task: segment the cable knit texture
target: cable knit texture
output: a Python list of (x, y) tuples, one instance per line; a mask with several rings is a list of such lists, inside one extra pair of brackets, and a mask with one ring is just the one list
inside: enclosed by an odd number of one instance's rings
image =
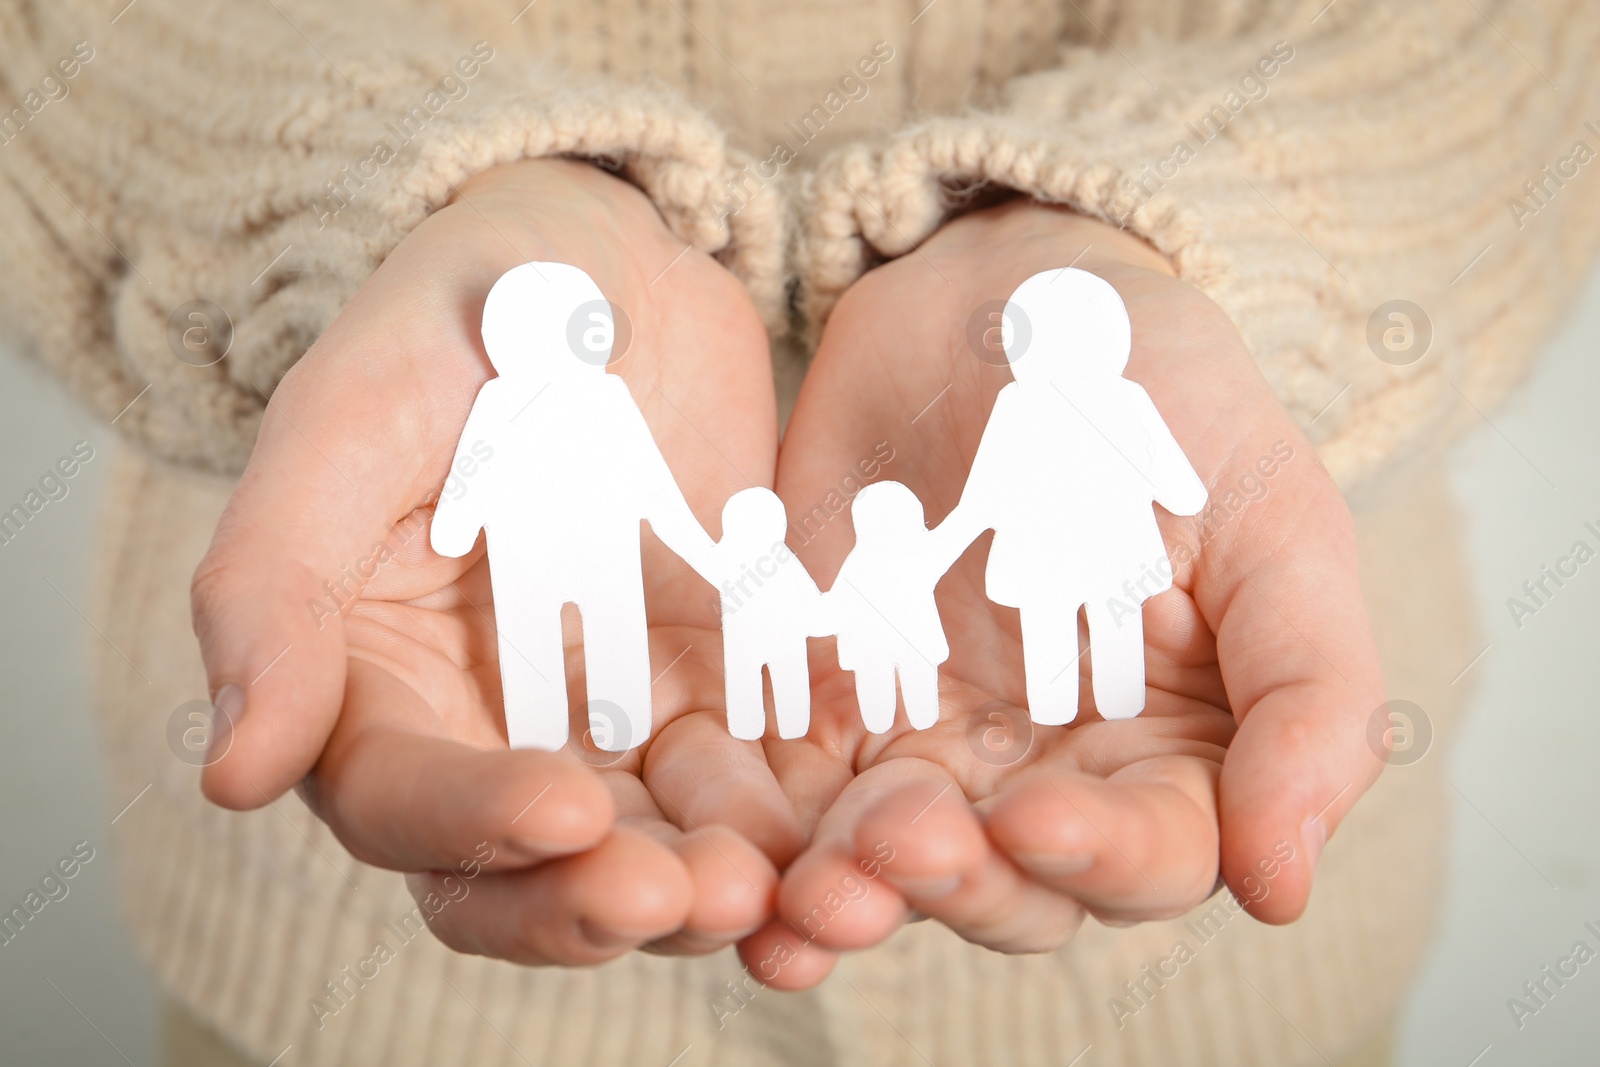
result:
[[(839, 294), (866, 269), (913, 249), (947, 218), (995, 189), (1016, 190), (1124, 224), (1164, 252), (1235, 320), (1272, 385), (1347, 486), (1489, 405), (1513, 383), (1600, 241), (1599, 176), (1557, 167), (1579, 140), (1600, 148), (1600, 10), (1586, 0), (1369, 3), (1358, 0), (798, 0), (595, 0), (581, 4), (484, 0), (229, 3), (143, 0), (118, 12), (82, 0), (0, 1), (0, 318), (97, 410), (144, 447), (122, 451), (106, 506), (95, 618), (106, 621), (97, 669), (112, 798), (151, 793), (113, 828), (132, 931), (169, 991), (255, 1061), (303, 1064), (1058, 1064), (1161, 1064), (1236, 1066), (1324, 1063), (1393, 1011), (1426, 943), (1446, 809), (1442, 758), (1386, 775), (1328, 848), (1307, 918), (1280, 930), (1237, 916), (1203, 941), (1182, 920), (1117, 931), (1090, 924), (1067, 950), (1026, 960), (989, 955), (930, 923), (908, 928), (883, 949), (851, 958), (814, 994), (730, 993), (743, 976), (731, 953), (694, 961), (634, 955), (595, 971), (530, 970), (450, 953), (426, 936), (399, 943), (390, 924), (412, 908), (398, 876), (358, 864), (293, 797), (246, 816), (209, 808), (163, 738), (171, 709), (205, 691), (184, 592), (232, 482), (244, 459), (275, 384), (394, 246), (473, 172), (530, 155), (575, 154), (612, 165), (650, 195), (674, 230), (740, 275), (778, 334), (792, 293), (803, 336), (814, 336)], [(1459, 698), (1435, 667), (1472, 656), (1448, 505), (1430, 480), (1356, 512), (1389, 684), (1428, 708), (1442, 737)], [(1373, 310), (1393, 299), (1413, 300), (1432, 321), (1431, 351), (1407, 367), (1377, 360), (1367, 338)], [(197, 298), (221, 306), (234, 323), (232, 350), (211, 367), (177, 358), (168, 318)], [(1198, 958), (1120, 1020), (1112, 1004), (1182, 937)], [(383, 938), (395, 956), (360, 984), (344, 978)]]
[[(1232, 317), (1275, 390), (1341, 483), (1352, 486), (1401, 449), (1475, 419), (1513, 384), (1600, 245), (1600, 197), (1577, 165), (1549, 176), (1579, 140), (1600, 152), (1600, 8), (1580, 0), (1527, 4), (1167, 4), (1147, 1), (1083, 6), (1084, 43), (1067, 46), (1057, 67), (1014, 79), (990, 110), (916, 121), (881, 142), (864, 142), (830, 159), (808, 181), (800, 250), (804, 307), (815, 331), (844, 289), (871, 265), (914, 248), (985, 185), (1013, 189), (1117, 223), (1146, 238)], [(1401, 298), (1422, 307), (1434, 333), (1428, 356), (1406, 367), (1374, 358), (1368, 323), (1380, 306)]]
[[(723, 211), (722, 188), (745, 164), (713, 122), (670, 89), (619, 85), (598, 75), (560, 74), (516, 38), (500, 45), (450, 25), (426, 4), (321, 5), (142, 2), (111, 25), (88, 3), (0, 4), (5, 91), (20, 107), (11, 127), (0, 127), (0, 225), (11, 239), (0, 300), (2, 317), (98, 411), (157, 454), (226, 473), (242, 470), (271, 390), (393, 247), (474, 172), (529, 156), (573, 155), (604, 160), (642, 187), (680, 237), (719, 257), (745, 281), (770, 325), (782, 319), (782, 213), (775, 187), (758, 190), (736, 214)], [(211, 301), (232, 320), (233, 345), (221, 362), (200, 368), (178, 357), (168, 317), (193, 300)], [(70, 91), (29, 116), (25, 96), (46, 75)], [(63, 83), (53, 64), (86, 41), (93, 57)], [(380, 140), (395, 153), (391, 160), (374, 153)], [(501, 32), (505, 15), (482, 24)]]

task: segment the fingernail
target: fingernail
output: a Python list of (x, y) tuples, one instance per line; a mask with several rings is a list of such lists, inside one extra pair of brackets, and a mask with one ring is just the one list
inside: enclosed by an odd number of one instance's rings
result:
[(596, 947), (607, 949), (636, 945), (648, 939), (650, 935), (631, 934), (622, 932), (585, 918), (579, 920), (578, 926), (584, 938)]
[(247, 709), (247, 698), (245, 689), (238, 684), (228, 683), (219, 688), (212, 700), (215, 711), (207, 745), (206, 764), (213, 763), (225, 756), (230, 746), (235, 727)]
[(1307, 819), (1302, 826), (1301, 835), (1302, 844), (1306, 852), (1310, 871), (1314, 872), (1317, 866), (1327, 838), (1327, 830), (1320, 818), (1314, 816)]
[(1092, 853), (1071, 852), (1073, 853), (1018, 853), (1013, 855), (1018, 863), (1031, 872), (1052, 876), (1068, 876), (1083, 873), (1091, 868), (1095, 859)]
[(894, 885), (903, 892), (926, 899), (934, 899), (947, 896), (958, 888), (961, 880), (959, 875), (951, 875), (946, 877), (921, 879), (917, 878), (897, 877), (893, 879)]

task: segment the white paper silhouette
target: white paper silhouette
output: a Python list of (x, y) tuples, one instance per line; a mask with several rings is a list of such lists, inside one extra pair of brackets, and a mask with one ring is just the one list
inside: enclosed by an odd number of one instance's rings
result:
[(784, 506), (775, 493), (760, 487), (742, 490), (729, 499), (722, 513), (723, 536), (708, 555), (707, 568), (699, 572), (719, 590), (726, 679), (727, 724), (734, 738), (758, 740), (765, 731), (765, 709), (762, 670), (765, 666), (771, 681), (780, 738), (804, 737), (810, 720), (810, 682), (806, 638), (833, 633), (823, 607), (823, 598), (810, 574), (785, 543), (788, 521)]
[(483, 319), (483, 342), (498, 376), (485, 383), (474, 402), (457, 449), (458, 461), (476, 441), (489, 443), (494, 458), (480, 468), (459, 497), (439, 501), (431, 529), (431, 544), (441, 555), (462, 556), (471, 550), (481, 528), (486, 532), (508, 738), (512, 747), (561, 748), (568, 738), (568, 704), (561, 623), (562, 605), (573, 602), (581, 613), (592, 738), (600, 749), (620, 752), (644, 742), (651, 730), (651, 678), (641, 562), (641, 519), (672, 551), (706, 568), (713, 543), (693, 516), (623, 379), (605, 372), (612, 346), (611, 309), (593, 281), (576, 266), (541, 261), (518, 266), (501, 277), (488, 294)]
[(915, 729), (925, 729), (937, 721), (939, 710), (937, 668), (950, 655), (934, 596), (935, 585), (973, 539), (947, 521), (931, 532), (925, 525), (923, 505), (910, 489), (896, 480), (870, 484), (858, 492), (850, 508), (856, 541), (826, 597), (836, 634), (840, 668), (854, 672), (858, 702), (865, 727), (874, 734), (888, 731), (895, 716), (897, 675), (908, 720)]
[(1207, 493), (1142, 386), (1122, 377), (1131, 349), (1131, 327), (1124, 304), (1110, 283), (1083, 270), (1064, 268), (1033, 275), (1016, 290), (1005, 308), (1002, 339), (1015, 380), (1001, 390), (982, 436), (961, 500), (944, 524), (971, 535), (994, 529), (985, 583), (991, 601), (1020, 609), (1027, 699), (1033, 721), (1052, 726), (1073, 721), (1078, 707), (1078, 609), (1086, 607), (1096, 709), (1106, 719), (1132, 717), (1145, 707), (1141, 602), (1171, 586), (1172, 571), (1151, 505), (1153, 501), (1175, 515), (1196, 515), (1204, 505)]
[(643, 743), (651, 731), (651, 680), (641, 554), (641, 521), (719, 591), (729, 730), (750, 741), (765, 733), (764, 668), (770, 678), (780, 737), (802, 737), (811, 719), (807, 638), (836, 635), (839, 665), (853, 672), (862, 721), (875, 734), (892, 728), (899, 690), (911, 727), (924, 730), (939, 719), (938, 667), (950, 653), (935, 597), (936, 583), (983, 530), (995, 530), (985, 573), (988, 597), (1020, 611), (1029, 714), (1039, 724), (1067, 724), (1078, 714), (1079, 607), (1087, 609), (1095, 706), (1106, 719), (1134, 716), (1145, 706), (1141, 602), (1171, 586), (1172, 572), (1151, 504), (1181, 516), (1199, 513), (1207, 493), (1143, 388), (1122, 377), (1132, 342), (1127, 311), (1113, 287), (1095, 275), (1069, 267), (1037, 274), (1016, 289), (1004, 311), (1003, 344), (1016, 381), (1000, 390), (957, 507), (932, 531), (916, 494), (895, 480), (865, 486), (850, 505), (856, 542), (826, 594), (784, 542), (789, 523), (781, 500), (767, 488), (743, 489), (724, 504), (721, 541), (713, 541), (693, 516), (624, 381), (608, 373), (615, 331), (612, 308), (591, 279), (577, 267), (544, 261), (517, 266), (496, 282), (485, 303), (482, 337), (498, 376), (482, 386), (463, 429), (452, 470), (473, 470), (436, 508), (430, 540), (441, 555), (464, 556), (486, 531), (508, 737), (513, 747), (560, 748), (568, 739), (568, 707), (561, 611), (570, 602), (581, 612), (591, 735), (599, 748), (619, 752)]

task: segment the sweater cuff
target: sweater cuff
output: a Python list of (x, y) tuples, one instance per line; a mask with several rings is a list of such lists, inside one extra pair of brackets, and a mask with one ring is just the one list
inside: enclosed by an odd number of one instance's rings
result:
[(1124, 123), (1114, 131), (1049, 125), (1008, 114), (978, 114), (927, 120), (905, 128), (877, 147), (855, 144), (828, 159), (803, 186), (805, 227), (799, 235), (800, 309), (813, 332), (821, 328), (842, 293), (869, 269), (913, 250), (953, 217), (991, 203), (998, 189), (1070, 208), (1138, 235), (1172, 260), (1180, 276), (1213, 296), (1225, 291), (1234, 276), (1227, 250), (1210, 239), (1203, 204), (1143, 194), (1138, 180), (1145, 162), (1170, 154), (1174, 143), (1170, 126), (1161, 122)]
[[(1241, 38), (1110, 50), (1068, 48), (1059, 67), (1012, 81), (994, 111), (923, 120), (873, 144), (851, 145), (823, 162), (802, 188), (804, 229), (798, 234), (799, 309), (814, 334), (846, 288), (873, 266), (914, 249), (952, 216), (988, 202), (995, 189), (1011, 190), (1121, 226), (1149, 242), (1230, 317), (1268, 382), (1339, 483), (1349, 489), (1393, 456), (1472, 422), (1516, 380), (1600, 242), (1600, 210), (1593, 199), (1565, 193), (1524, 229), (1510, 225), (1491, 176), (1506, 172), (1506, 159), (1557, 160), (1589, 136), (1580, 86), (1595, 84), (1596, 35), (1585, 25), (1549, 71), (1569, 92), (1553, 104), (1540, 73), (1503, 49), (1469, 6), (1449, 16), (1450, 34), (1426, 24), (1437, 12), (1331, 10), (1318, 26), (1281, 37), (1265, 24)], [(1452, 34), (1495, 67), (1495, 106), (1462, 107), (1481, 92), (1474, 69), (1449, 61)], [(1396, 354), (1383, 346), (1397, 305), (1415, 320), (1416, 351)], [(1573, 17), (1593, 25), (1592, 11)]]
[(120, 203), (116, 184), (52, 152), (58, 141), (8, 145), (0, 189), (0, 222), (16, 221), (23, 258), (33, 269), (3, 271), (9, 291), (0, 304), (25, 340), (102, 418), (158, 456), (222, 474), (242, 471), (275, 386), (400, 241), (477, 172), (530, 157), (565, 156), (593, 160), (634, 183), (652, 199), (673, 231), (695, 248), (715, 256), (746, 285), (769, 328), (777, 332), (785, 320), (783, 210), (775, 186), (757, 190), (732, 212), (725, 192), (747, 163), (706, 115), (669, 91), (594, 85), (573, 88), (541, 84), (539, 75), (506, 69), (497, 79), (481, 78), (473, 99), (424, 113), (414, 84), (332, 106), (324, 102), (278, 118), (278, 127), (254, 128), (250, 146), (208, 138), (210, 158), (200, 172), (157, 164), (148, 184), (167, 187), (170, 211), (138, 211)]
[[(214, 249), (183, 244), (139, 265), (152, 284), (124, 287), (114, 326), (129, 362), (153, 384), (152, 396), (129, 411), (125, 429), (162, 455), (224, 472), (243, 469), (268, 398), (277, 383), (399, 242), (476, 173), (524, 159), (563, 156), (593, 160), (632, 182), (650, 197), (673, 232), (700, 251), (712, 254), (745, 284), (769, 329), (778, 332), (784, 313), (782, 210), (773, 189), (761, 190), (736, 212), (727, 212), (721, 192), (746, 163), (705, 115), (668, 94), (643, 90), (596, 88), (500, 102), (491, 109), (447, 126), (416, 148), (414, 159), (381, 174), (369, 189), (335, 178), (333, 190), (349, 199), (318, 198), (263, 237), (230, 250), (224, 271), (207, 278), (207, 295), (233, 317), (233, 348), (212, 379), (196, 382), (193, 369), (172, 360), (167, 317), (194, 279), (194, 264), (216, 259)], [(138, 345), (139, 338), (158, 338), (154, 345)]]
[[(1280, 397), (1304, 427), (1346, 382), (1305, 356), (1308, 336), (1257, 328), (1284, 319), (1265, 306), (1264, 292), (1287, 304), (1298, 331), (1318, 331), (1318, 317), (1344, 311), (1334, 292), (1341, 280), (1327, 261), (1301, 241), (1267, 201), (1286, 200), (1272, 182), (1255, 173), (1237, 139), (1218, 135), (1207, 143), (1180, 117), (1184, 108), (1146, 86), (1121, 85), (1115, 93), (1076, 83), (1076, 71), (1055, 71), (1052, 97), (1072, 102), (1053, 114), (1040, 106), (937, 118), (910, 125), (879, 144), (852, 145), (826, 160), (802, 187), (804, 228), (797, 234), (798, 304), (806, 329), (814, 340), (843, 292), (874, 266), (913, 251), (953, 217), (994, 203), (998, 194), (1010, 192), (1068, 208), (1134, 234), (1168, 257), (1180, 278), (1198, 288), (1230, 315)], [(1263, 290), (1263, 274), (1274, 276)]]

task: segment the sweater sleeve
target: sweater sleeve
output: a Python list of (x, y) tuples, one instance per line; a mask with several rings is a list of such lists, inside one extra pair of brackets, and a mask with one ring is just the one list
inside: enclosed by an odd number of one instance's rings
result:
[(526, 157), (569, 155), (600, 161), (643, 188), (684, 241), (718, 257), (747, 284), (770, 326), (784, 315), (782, 212), (770, 189), (729, 213), (720, 193), (744, 163), (710, 119), (666, 90), (577, 81), (540, 62), (508, 31), (500, 42), (463, 35), (423, 0), (343, 3), (134, 0), (127, 8), (78, 0), (0, 0), (0, 226), (8, 247), (0, 262), (0, 319), (100, 415), (162, 456), (219, 472), (243, 468), (268, 397), (283, 375), (399, 241), (475, 172)]
[(1383, 5), (1316, 2), (1264, 5), (1197, 3), (1192, 14), (1127, 0), (1114, 20), (1095, 4), (1096, 25), (1074, 4), (1083, 32), (1055, 67), (1012, 80), (990, 111), (918, 120), (881, 141), (848, 147), (825, 162), (808, 182), (800, 256), (802, 310), (817, 329), (842, 291), (866, 269), (913, 249), (949, 218), (996, 188), (1013, 190), (1124, 226), (1153, 244), (1233, 319), (1267, 378), (1341, 484), (1351, 486), (1399, 450), (1476, 419), (1514, 383), (1600, 245), (1600, 7), (1584, 0)]

